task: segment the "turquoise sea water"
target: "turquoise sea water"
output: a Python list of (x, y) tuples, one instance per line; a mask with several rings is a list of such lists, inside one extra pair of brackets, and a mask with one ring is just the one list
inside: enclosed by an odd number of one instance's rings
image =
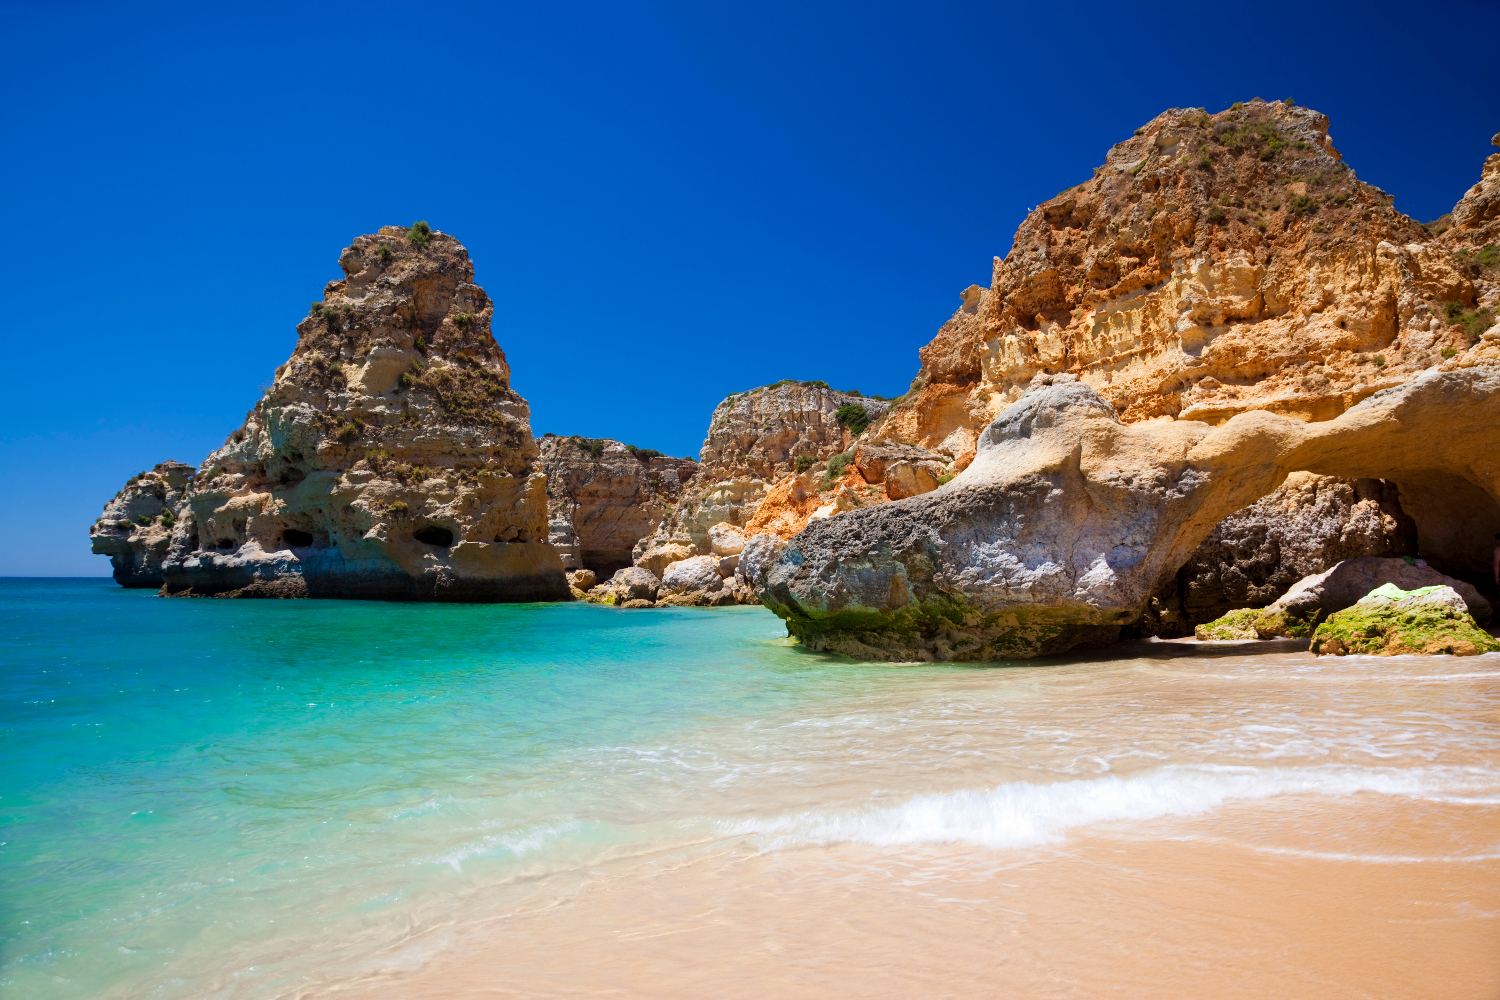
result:
[(539, 866), (550, 869), (589, 859), (695, 813), (682, 774), (721, 766), (714, 753), (683, 745), (676, 735), (834, 697), (873, 670), (807, 654), (787, 644), (780, 621), (759, 608), (625, 612), (582, 605), (406, 605), (356, 602), (167, 600), (103, 580), (0, 580), (0, 639), (6, 682), (3, 710), (4, 770), (0, 774), (0, 898), (3, 902), (3, 984), (28, 997), (191, 996), (224, 986), (225, 969), (234, 970), (241, 996), (276, 991), (313, 949), (332, 961), (392, 943), (416, 917), (386, 918), (404, 909), (440, 906)]
[[(1472, 812), (1500, 804), (1500, 656), (1338, 659), (1152, 644), (1093, 661), (1086, 657), (987, 667), (863, 664), (811, 653), (786, 640), (782, 623), (762, 608), (624, 610), (583, 605), (410, 605), (354, 602), (163, 599), (102, 580), (0, 580), (0, 763), (0, 992), (35, 999), (308, 996), (386, 969), (412, 969), (520, 899), (561, 898), (604, 873), (722, 850), (846, 843), (901, 846), (958, 842), (1004, 852), (1059, 842), (1080, 826), (1207, 815), (1232, 802), (1387, 795)], [(1489, 858), (1500, 844), (1455, 841), (1457, 855)], [(1378, 829), (1359, 847), (1380, 864)]]

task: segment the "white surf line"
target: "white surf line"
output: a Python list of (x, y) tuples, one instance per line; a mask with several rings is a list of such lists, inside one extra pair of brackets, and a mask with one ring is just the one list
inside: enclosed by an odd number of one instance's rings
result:
[[(994, 848), (1026, 847), (1062, 841), (1071, 829), (1118, 821), (1197, 816), (1213, 812), (1226, 803), (1298, 794), (1345, 796), (1361, 792), (1486, 805), (1500, 785), (1500, 773), (1486, 769), (1460, 768), (1387, 769), (1338, 766), (1283, 768), (1172, 765), (1130, 777), (1108, 777), (1043, 784), (1012, 782), (989, 789), (914, 796), (904, 805), (860, 811), (828, 812), (816, 811), (719, 823), (721, 834), (767, 838), (770, 849), (809, 844), (862, 843), (884, 846), (908, 844), (966, 842)], [(1464, 797), (1463, 792), (1479, 792), (1484, 798)]]

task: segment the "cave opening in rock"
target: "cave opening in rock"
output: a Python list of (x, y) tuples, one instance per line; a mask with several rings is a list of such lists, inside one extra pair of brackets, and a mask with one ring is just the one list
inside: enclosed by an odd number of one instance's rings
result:
[(1159, 583), (1139, 623), (1124, 632), (1170, 638), (1192, 634), (1194, 627), (1239, 607), (1264, 607), (1304, 577), (1327, 570), (1344, 559), (1365, 556), (1419, 558), (1439, 572), (1465, 582), (1490, 599), (1500, 598), (1491, 567), (1496, 535), (1500, 530), (1500, 503), (1488, 491), (1461, 475), (1433, 467), (1386, 472), (1389, 479), (1327, 477), (1345, 469), (1324, 467), (1317, 472), (1295, 472), (1275, 491), (1218, 523), (1175, 574)]
[(581, 553), (582, 565), (594, 570), (600, 579), (607, 579), (620, 569), (633, 565), (630, 550), (599, 550), (584, 548)]
[(315, 542), (312, 533), (292, 528), (288, 528), (283, 531), (282, 538), (285, 545), (290, 548), (303, 548), (312, 546)]
[(413, 533), (413, 538), (420, 542), (442, 548), (447, 548), (452, 546), (454, 542), (454, 537), (451, 530), (435, 525), (429, 525), (421, 528)]
[(216, 543), (218, 548), (222, 550), (227, 550), (235, 548), (237, 546), (237, 542), (233, 539), (229, 538), (222, 538)]
[(1410, 470), (1393, 477), (1400, 488), (1402, 506), (1416, 524), (1417, 554), (1439, 571), (1472, 584), (1487, 596), (1496, 594), (1491, 565), (1496, 533), (1500, 531), (1500, 503), (1487, 491), (1466, 478), (1438, 469)]

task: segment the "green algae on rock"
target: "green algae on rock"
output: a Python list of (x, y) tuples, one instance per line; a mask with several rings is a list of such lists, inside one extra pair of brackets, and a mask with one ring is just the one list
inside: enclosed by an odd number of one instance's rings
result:
[(1449, 587), (1430, 587), (1407, 593), (1387, 583), (1352, 607), (1331, 615), (1314, 633), (1311, 650), (1318, 655), (1381, 655), (1426, 654), (1472, 655), (1500, 651), (1500, 642), (1479, 627), (1465, 609), (1463, 598)]
[(1234, 610), (1214, 621), (1195, 627), (1195, 638), (1206, 641), (1225, 641), (1280, 638), (1306, 638), (1312, 630), (1319, 615), (1315, 610), (1311, 619), (1303, 619), (1281, 610), (1248, 608)]

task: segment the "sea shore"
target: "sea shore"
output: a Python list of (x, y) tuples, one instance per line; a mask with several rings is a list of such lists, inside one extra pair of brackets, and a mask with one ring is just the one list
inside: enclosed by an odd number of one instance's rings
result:
[[(1108, 778), (1002, 783), (1000, 795), (970, 788), (922, 816), (846, 811), (847, 824), (793, 810), (776, 821), (721, 825), (726, 837), (542, 881), (504, 913), (407, 943), (401, 961), (340, 985), (330, 994), (377, 998), (580, 997), (900, 997), (1405, 998), (1483, 998), (1500, 989), (1500, 783), (1493, 743), (1500, 730), (1500, 657), (1312, 658), (1298, 640), (1238, 643), (1140, 642), (1027, 669), (1032, 710), (1073, 688), (1027, 724), (1055, 723), (1051, 751), (1101, 752), (1095, 774), (1113, 772), (1095, 726), (1116, 721), (1116, 753), (1134, 747), (1160, 763), (1112, 787)], [(958, 772), (1017, 737), (1013, 716), (967, 726), (959, 711), (947, 733), (928, 732), (908, 748), (916, 753), (945, 742)], [(977, 670), (963, 676), (959, 688), (1019, 681), (1018, 672)], [(1224, 755), (1226, 736), (1260, 767), (1206, 761)], [(1105, 676), (1129, 670), (1137, 691), (1109, 691)]]

